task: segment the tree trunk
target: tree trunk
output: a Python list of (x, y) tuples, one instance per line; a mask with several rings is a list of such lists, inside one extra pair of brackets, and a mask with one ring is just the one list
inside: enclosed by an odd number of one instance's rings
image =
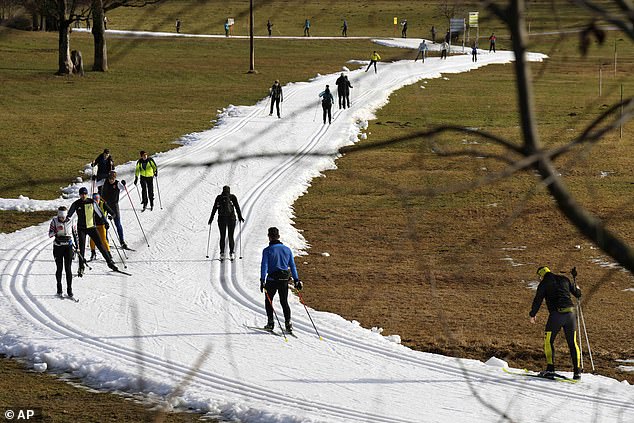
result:
[(66, 75), (71, 74), (73, 68), (70, 56), (70, 26), (67, 20), (63, 20), (59, 22), (60, 27), (59, 30), (59, 68), (57, 74), (62, 75)]
[(105, 32), (104, 19), (103, 0), (92, 0), (92, 11), (93, 23), (92, 32), (94, 40), (94, 61), (92, 69), (94, 71), (106, 72), (108, 70), (107, 51)]

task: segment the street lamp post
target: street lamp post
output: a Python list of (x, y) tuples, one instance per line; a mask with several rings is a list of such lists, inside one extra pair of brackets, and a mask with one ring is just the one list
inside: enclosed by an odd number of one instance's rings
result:
[(254, 29), (253, 8), (253, 0), (250, 0), (250, 15), (249, 13), (250, 19), (249, 29), (250, 35), (250, 65), (248, 73), (257, 73), (254, 66), (254, 32), (253, 27)]

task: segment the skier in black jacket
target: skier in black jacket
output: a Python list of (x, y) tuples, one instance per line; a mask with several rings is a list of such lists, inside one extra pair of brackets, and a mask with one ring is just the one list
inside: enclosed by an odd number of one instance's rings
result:
[[(96, 204), (93, 199), (88, 197), (88, 190), (83, 186), (79, 191), (80, 199), (76, 200), (71, 206), (67, 215), (67, 219), (70, 220), (75, 212), (77, 212), (77, 217), (78, 243), (80, 255), (80, 263), (78, 275), (83, 277), (85, 260), (85, 251), (86, 235), (88, 235), (94, 242), (107, 263), (109, 268), (115, 271), (119, 271), (109, 254), (104, 247), (95, 225), (95, 214), (105, 220), (102, 211)], [(104, 225), (107, 231), (109, 226), (108, 222), (104, 220)]]
[(96, 182), (97, 190), (101, 195), (102, 186), (105, 180), (108, 176), (109, 172), (115, 168), (113, 158), (111, 157), (109, 149), (104, 149), (103, 153), (100, 154), (91, 164), (92, 168), (93, 167), (97, 166), (97, 170), (96, 174), (97, 175), (93, 174), (92, 179)]
[(272, 117), (274, 104), (276, 105), (277, 114), (278, 118), (281, 118), (280, 111), (280, 102), (283, 102), (283, 94), (281, 86), (279, 80), (275, 80), (275, 81), (270, 90), (270, 115)]
[(325, 90), (318, 95), (322, 99), (321, 101), (323, 112), (323, 123), (326, 124), (326, 117), (328, 117), (328, 123), (331, 124), (331, 116), (332, 116), (331, 112), (332, 104), (334, 99), (327, 84)]
[(102, 188), (102, 198), (113, 211), (114, 213), (112, 217), (119, 236), (120, 244), (123, 249), (129, 249), (124, 240), (123, 228), (121, 222), (121, 218), (119, 204), (119, 200), (121, 192), (125, 191), (125, 187), (126, 183), (125, 180), (117, 181), (117, 171), (112, 170)]
[(236, 212), (240, 223), (244, 221), (236, 196), (230, 193), (230, 186), (224, 186), (221, 194), (216, 197), (208, 223), (210, 226), (217, 211), (218, 213), (218, 225), (220, 233), (220, 259), (225, 260), (225, 254), (226, 234), (228, 230), (229, 237), (230, 259), (235, 260), (235, 248), (234, 233), (236, 222)]
[(545, 330), (544, 349), (548, 368), (543, 372), (545, 376), (555, 371), (555, 349), (554, 345), (557, 334), (563, 328), (573, 365), (574, 379), (580, 379), (581, 375), (580, 351), (577, 343), (576, 330), (576, 317), (574, 311), (574, 306), (569, 294), (573, 294), (577, 298), (581, 297), (581, 290), (564, 276), (552, 273), (548, 267), (542, 266), (536, 271), (541, 280), (536, 292), (529, 315), (531, 324), (536, 323), (536, 315), (545, 297), (549, 315)]
[(350, 107), (350, 99), (349, 101), (350, 88), (353, 88), (348, 79), (342, 72), (341, 75), (336, 81), (336, 84), (338, 89), (339, 109), (341, 109), (343, 104), (343, 109), (346, 109), (346, 102), (348, 107)]

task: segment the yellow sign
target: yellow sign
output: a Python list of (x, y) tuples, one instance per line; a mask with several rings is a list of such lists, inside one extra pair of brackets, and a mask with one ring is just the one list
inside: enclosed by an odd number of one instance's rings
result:
[(394, 25), (397, 25), (398, 24), (398, 20), (397, 17), (394, 17)]
[(478, 18), (479, 12), (469, 12), (469, 26), (472, 27), (478, 27)]

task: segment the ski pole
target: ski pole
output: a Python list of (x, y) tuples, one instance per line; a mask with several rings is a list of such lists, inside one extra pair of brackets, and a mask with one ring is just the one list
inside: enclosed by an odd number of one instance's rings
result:
[[(580, 316), (580, 301), (577, 297), (576, 303), (577, 315), (577, 327), (578, 343), (580, 351), (580, 370), (583, 370), (583, 342), (581, 333)], [(577, 286), (576, 279), (577, 274), (576, 267), (573, 267), (570, 272), (573, 277), (573, 281), (576, 287)]]
[(318, 99), (317, 109), (316, 107), (313, 119), (313, 122), (315, 122), (317, 113), (319, 106), (319, 101)]
[(211, 232), (211, 223), (209, 223), (209, 227), (208, 238), (206, 254), (206, 258), (209, 258), (209, 248)]
[[(281, 329), (282, 328), (281, 323), (273, 305), (272, 300), (269, 295), (267, 290), (265, 288), (264, 290), (265, 294), (270, 304), (277, 321), (280, 328)], [(284, 331), (282, 329), (282, 333), (286, 342), (288, 342), (288, 340)]]
[[(265, 107), (265, 114), (267, 110), (270, 110), (269, 105), (270, 107), (271, 100), (271, 96), (269, 95), (268, 101)], [(271, 112), (272, 114), (272, 111)]]
[(309, 318), (314, 328), (319, 339), (323, 341), (323, 339), (320, 335), (312, 318), (304, 301), (300, 291), (296, 289), (295, 290), (299, 297), (300, 301), (304, 307)]
[(586, 340), (588, 348), (588, 356), (589, 354), (592, 369), (593, 373), (595, 371), (595, 367), (593, 361), (592, 353), (591, 350), (588, 336), (585, 321), (582, 310), (581, 306), (579, 304), (579, 311), (580, 313)]
[(239, 250), (240, 252), (239, 259), (243, 259), (242, 252), (242, 240), (241, 242), (242, 236), (242, 221), (240, 221), (240, 225), (239, 240)]
[(89, 270), (93, 270), (92, 269), (88, 263), (84, 258), (81, 253), (80, 253), (78, 248), (76, 248), (74, 249), (78, 257), (79, 257), (80, 263), (81, 264), (85, 265)]
[(159, 201), (160, 208), (161, 210), (163, 209), (161, 200), (159, 184), (158, 179), (158, 175), (155, 175), (156, 180), (157, 190)]
[(114, 237), (113, 239), (112, 234), (110, 231), (110, 225), (109, 225), (107, 230), (108, 232), (109, 237), (110, 236), (112, 240), (112, 244), (115, 248), (121, 261), (124, 266), (124, 268), (128, 268), (127, 267), (125, 260), (123, 258), (119, 249), (114, 241)]
[(142, 232), (146, 241), (148, 248), (150, 247), (149, 242), (142, 227), (141, 223), (135, 208), (130, 197), (129, 192), (127, 189), (127, 186), (124, 185), (126, 192), (132, 207), (135, 215), (140, 226)]

